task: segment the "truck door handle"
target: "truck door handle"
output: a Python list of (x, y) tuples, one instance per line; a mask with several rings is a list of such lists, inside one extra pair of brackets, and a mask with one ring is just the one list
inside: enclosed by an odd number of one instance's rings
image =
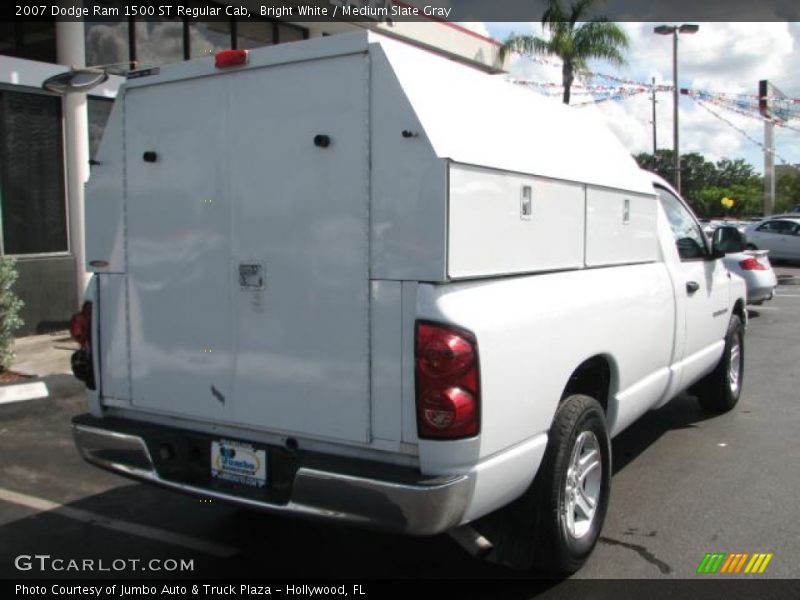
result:
[(688, 294), (691, 295), (698, 291), (700, 289), (700, 285), (696, 282), (694, 281), (690, 281), (686, 283), (686, 289)]

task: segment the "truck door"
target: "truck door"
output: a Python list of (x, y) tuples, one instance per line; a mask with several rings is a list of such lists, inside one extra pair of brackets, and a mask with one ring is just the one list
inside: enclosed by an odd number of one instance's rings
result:
[(233, 327), (231, 309), (230, 216), (225, 159), (227, 90), (223, 78), (209, 78), (133, 88), (126, 92), (125, 116), (126, 216), (128, 271), (128, 300), (132, 404), (149, 410), (223, 421), (232, 411)]
[(235, 422), (294, 434), (366, 442), (369, 434), (369, 154), (367, 58), (364, 53), (233, 73), (230, 78), (230, 101), (238, 118), (231, 118), (229, 145), (232, 207), (232, 261), (241, 281), (232, 291), (237, 345)]
[(677, 346), (674, 360), (680, 367), (683, 387), (689, 385), (712, 368), (720, 357), (729, 320), (728, 282), (730, 275), (720, 260), (710, 259), (709, 244), (697, 220), (681, 199), (665, 188), (656, 186), (660, 202), (669, 223), (675, 242), (675, 253), (665, 259), (675, 282), (677, 313), (676, 326), (683, 329), (676, 333)]
[(366, 54), (358, 54), (269, 66), (129, 89), (126, 104), (126, 163), (128, 178), (129, 301), (133, 404), (155, 411), (285, 434), (364, 443), (369, 440), (370, 407), (369, 386), (369, 104)]

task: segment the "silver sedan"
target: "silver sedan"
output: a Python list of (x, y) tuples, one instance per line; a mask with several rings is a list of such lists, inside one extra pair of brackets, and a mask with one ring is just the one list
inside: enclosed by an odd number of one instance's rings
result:
[(769, 259), (769, 250), (747, 250), (742, 252), (726, 254), (722, 260), (729, 271), (738, 275), (745, 280), (747, 289), (747, 304), (760, 304), (772, 298), (777, 284), (777, 279)]
[(790, 215), (776, 215), (752, 224), (746, 228), (745, 233), (748, 249), (769, 250), (771, 259), (800, 261), (800, 215), (792, 214)]

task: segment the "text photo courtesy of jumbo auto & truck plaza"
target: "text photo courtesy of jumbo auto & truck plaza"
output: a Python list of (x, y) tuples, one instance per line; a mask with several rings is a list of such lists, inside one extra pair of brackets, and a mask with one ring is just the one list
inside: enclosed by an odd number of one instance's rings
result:
[[(487, 562), (494, 578), (549, 581), (521, 590), (527, 596), (568, 597), (569, 587), (549, 589), (584, 568), (599, 541), (612, 501), (613, 440), (650, 413), (675, 401), (705, 422), (733, 415), (743, 394), (746, 331), (750, 329), (745, 283), (723, 267), (724, 255), (745, 250), (745, 237), (734, 227), (722, 227), (708, 240), (678, 189), (642, 168), (597, 114), (579, 111), (504, 81), (498, 43), (435, 19), (453, 18), (423, 5), (403, 24), (371, 8), (409, 9), (404, 3), (315, 2), (331, 14), (301, 30), (302, 13), (255, 14), (276, 4), (184, 5), (102, 5), (122, 12), (96, 15), (130, 25), (125, 43), (135, 50), (148, 22), (173, 25), (185, 59), (163, 64), (128, 64), (120, 76), (96, 66), (51, 75), (48, 93), (64, 93), (64, 107), (86, 93), (85, 85), (119, 79), (85, 187), (82, 263), (88, 273), (84, 296), (69, 328), (77, 346), (70, 367), (86, 389), (62, 425), (74, 440), (53, 454), (75, 453), (74, 489), (91, 489), (97, 477), (109, 498), (62, 504), (27, 493), (0, 489), (0, 500), (14, 505), (13, 522), (35, 509), (78, 522), (56, 552), (16, 551), (11, 591), (15, 596), (116, 597), (386, 596), (415, 594), (413, 581), (392, 588), (361, 572), (362, 580), (292, 581), (242, 551), (242, 528), (268, 550), (303, 562), (309, 547), (352, 534), (357, 541), (388, 533), (380, 544), (412, 549), (420, 538), (461, 548), (464, 573)], [(712, 553), (702, 548), (696, 572), (766, 567), (774, 556)], [(240, 48), (238, 36), (255, 16), (268, 16), (270, 35), (299, 36), (296, 41)], [(193, 22), (216, 18), (208, 28), (232, 43), (192, 59)], [(81, 537), (98, 526), (119, 539), (129, 558), (99, 557), (96, 542)], [(95, 17), (96, 4), (59, 5), (58, 19)], [(455, 584), (459, 594), (491, 595), (495, 582), (464, 581)], [(462, 39), (439, 52), (431, 45), (433, 26)], [(618, 541), (669, 575), (671, 567), (639, 545)], [(60, 414), (55, 405), (36, 415), (44, 426)], [(480, 43), (495, 54), (465, 55), (469, 43)], [(130, 559), (155, 540), (162, 544), (146, 559)], [(188, 498), (208, 512), (200, 520), (182, 503)], [(627, 589), (608, 585), (606, 597), (625, 597)], [(204, 580), (234, 576), (236, 584)], [(96, 517), (111, 505), (115, 516)]]

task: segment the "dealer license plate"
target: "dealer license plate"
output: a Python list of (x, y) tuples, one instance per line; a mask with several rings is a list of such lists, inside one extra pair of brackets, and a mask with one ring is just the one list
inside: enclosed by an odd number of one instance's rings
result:
[(211, 472), (212, 478), (223, 480), (251, 487), (261, 488), (265, 486), (267, 481), (267, 457), (266, 450), (254, 448), (251, 444), (228, 440), (211, 441)]

